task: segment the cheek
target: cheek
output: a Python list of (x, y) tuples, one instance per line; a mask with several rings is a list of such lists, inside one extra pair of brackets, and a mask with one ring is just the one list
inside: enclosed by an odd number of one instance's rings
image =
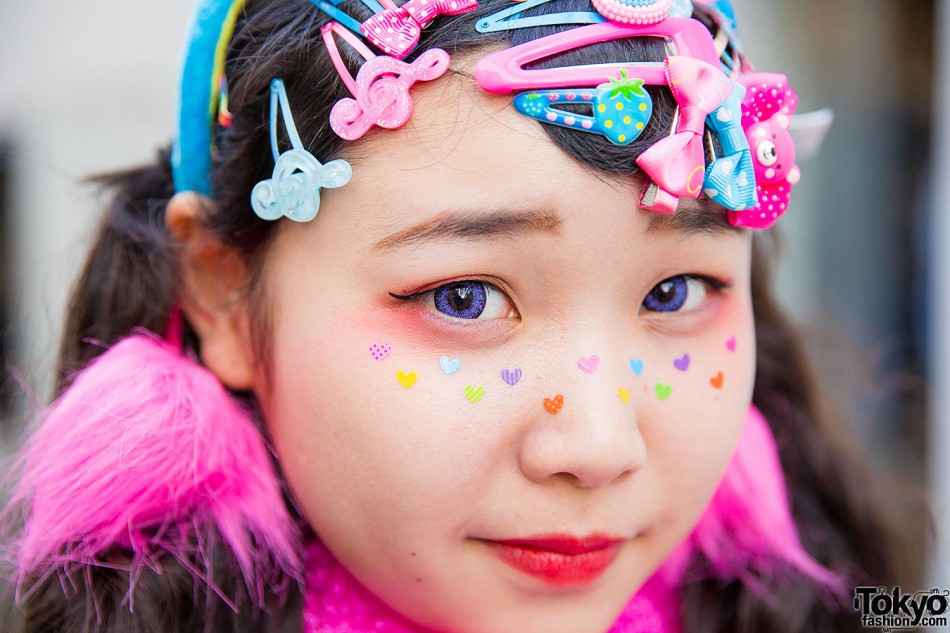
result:
[(420, 350), (407, 323), (388, 317), (372, 322), (349, 318), (329, 319), (325, 327), (312, 315), (299, 323), (285, 322), (282, 332), (298, 332), (296, 336), (277, 333), (274, 348), (274, 390), (262, 405), (287, 480), (309, 523), (337, 556), (359, 570), (360, 561), (374, 560), (364, 549), (368, 546), (382, 551), (414, 548), (414, 540), (425, 535), (427, 529), (451, 531), (463, 523), (491, 469), (484, 456), (497, 453), (504, 437), (485, 422), (484, 381), (477, 377), (484, 375), (477, 360), (453, 358), (440, 362), (440, 354)]
[(640, 428), (649, 451), (650, 465), (668, 501), (662, 502), (664, 517), (659, 521), (674, 532), (688, 532), (714, 492), (734, 450), (739, 432), (751, 402), (755, 370), (755, 339), (752, 313), (748, 303), (737, 302), (724, 309), (702, 334), (687, 341), (678, 341), (675, 348), (662, 347), (651, 360), (657, 365), (643, 388), (646, 396), (639, 415)]

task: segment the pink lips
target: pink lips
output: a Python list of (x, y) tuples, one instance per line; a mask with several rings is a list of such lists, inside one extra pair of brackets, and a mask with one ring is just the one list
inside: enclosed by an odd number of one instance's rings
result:
[(591, 583), (602, 575), (619, 554), (622, 539), (601, 536), (577, 537), (566, 535), (552, 535), (525, 539), (497, 540), (486, 541), (490, 548), (508, 565), (554, 586), (576, 586)]

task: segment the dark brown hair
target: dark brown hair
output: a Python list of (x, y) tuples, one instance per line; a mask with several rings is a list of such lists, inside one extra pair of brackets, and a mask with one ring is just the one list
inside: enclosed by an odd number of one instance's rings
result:
[[(360, 144), (345, 145), (328, 127), (329, 109), (348, 93), (325, 51), (319, 28), (329, 19), (304, 0), (249, 0), (228, 48), (226, 71), (233, 122), (228, 129), (215, 128), (217, 151), (211, 176), (213, 201), (202, 221), (255, 270), (264, 259), (276, 224), (258, 220), (249, 207), (250, 188), (270, 175), (273, 165), (268, 136), (269, 84), (275, 76), (284, 79), (300, 135), (311, 152), (323, 161), (346, 155), (358, 170)], [(854, 584), (897, 584), (894, 541), (872, 502), (870, 486), (862, 468), (822, 414), (814, 385), (790, 326), (770, 294), (763, 240), (757, 239), (752, 285), (758, 348), (754, 401), (773, 427), (791, 493), (792, 509), (806, 549), (821, 563), (848, 576)], [(174, 193), (167, 150), (151, 166), (97, 179), (114, 193), (85, 266), (72, 293), (58, 364), (57, 391), (65, 390), (73, 376), (104, 349), (137, 326), (162, 332), (181, 284), (176, 254), (164, 223), (164, 207)], [(300, 626), (299, 595), (272, 614), (255, 612), (255, 618), (237, 617), (205, 587), (198, 587), (177, 561), (164, 560), (162, 577), (146, 571), (137, 583), (134, 613), (122, 599), (128, 589), (128, 574), (116, 569), (100, 569), (67, 583), (55, 576), (41, 580), (23, 606), (27, 631), (222, 631), (294, 630)], [(847, 604), (838, 611), (802, 577), (781, 586), (781, 601), (767, 601), (739, 583), (699, 580), (684, 585), (685, 631), (858, 631), (861, 625)], [(601, 137), (545, 125), (545, 132), (584, 168), (612, 174), (637, 175), (636, 157), (670, 129), (675, 105), (667, 91), (650, 87), (655, 113), (643, 135), (629, 146), (617, 147)], [(454, 57), (501, 45), (515, 45), (564, 28), (552, 26), (481, 35), (474, 30), (474, 23), (505, 5), (501, 1), (485, 0), (475, 12), (439, 20), (426, 30), (416, 53), (438, 47)], [(663, 59), (663, 44), (643, 38), (600, 43), (539, 62), (545, 66)], [(216, 553), (222, 591), (241, 602), (240, 582), (226, 575), (234, 567), (225, 551)], [(532, 11), (536, 13), (590, 9), (587, 0), (555, 0)], [(361, 21), (370, 13), (359, 1), (348, 0), (339, 7)], [(362, 59), (343, 44), (340, 49), (353, 75)], [(266, 331), (266, 307), (255, 318), (259, 330)], [(283, 148), (289, 145), (281, 129)]]

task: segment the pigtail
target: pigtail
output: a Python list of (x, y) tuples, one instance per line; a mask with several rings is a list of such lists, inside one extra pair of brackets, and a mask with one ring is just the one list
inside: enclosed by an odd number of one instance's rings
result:
[(21, 512), (27, 520), (7, 553), (17, 566), (15, 591), (25, 633), (81, 632), (292, 631), (300, 628), (299, 534), (259, 427), (253, 401), (245, 395), (228, 393), (212, 374), (198, 364), (197, 354), (174, 335), (166, 342), (157, 333), (169, 332), (169, 319), (181, 318), (173, 308), (180, 281), (173, 240), (165, 227), (164, 210), (173, 192), (167, 151), (161, 151), (156, 164), (91, 180), (114, 192), (87, 260), (73, 290), (59, 362), (56, 400), (43, 413), (43, 422), (22, 449), (7, 519)]
[(112, 195), (96, 234), (93, 247), (72, 290), (57, 364), (56, 395), (68, 387), (77, 373), (106, 348), (131, 332), (134, 327), (141, 327), (153, 332), (162, 332), (167, 324), (178, 285), (179, 273), (170, 236), (164, 224), (164, 210), (174, 191), (170, 162), (170, 150), (162, 149), (155, 163), (126, 171), (92, 177), (88, 181), (111, 191)]

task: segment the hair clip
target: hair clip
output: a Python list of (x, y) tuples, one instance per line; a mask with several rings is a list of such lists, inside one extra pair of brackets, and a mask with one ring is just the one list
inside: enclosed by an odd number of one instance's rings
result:
[[(521, 93), (514, 100), (514, 106), (520, 113), (540, 121), (583, 131), (601, 134), (617, 145), (626, 145), (639, 136), (652, 115), (653, 106), (651, 97), (643, 87), (644, 83), (641, 78), (628, 78), (626, 70), (621, 70), (618, 78), (614, 78), (594, 89), (567, 89)], [(593, 110), (591, 116), (568, 112), (550, 106), (564, 104), (589, 104)]]
[[(450, 60), (448, 53), (441, 49), (430, 49), (410, 64), (387, 56), (376, 56), (354, 35), (335, 22), (330, 22), (322, 27), (321, 31), (329, 54), (341, 78), (355, 98), (342, 98), (333, 106), (330, 116), (330, 126), (337, 135), (344, 139), (352, 141), (360, 138), (374, 125), (388, 129), (397, 129), (407, 122), (412, 112), (411, 86), (420, 81), (430, 81), (441, 77), (448, 68)], [(333, 37), (334, 32), (350, 44), (366, 61), (360, 68), (354, 80), (345, 66)]]
[(801, 175), (800, 169), (795, 165), (795, 147), (789, 131), (790, 117), (795, 111), (798, 102), (797, 93), (789, 86), (786, 75), (777, 74), (757, 73), (742, 77), (739, 81), (746, 87), (747, 91), (742, 103), (742, 124), (750, 146), (756, 179), (758, 200), (754, 208), (747, 211), (734, 211), (730, 213), (730, 221), (733, 225), (761, 229), (769, 228), (787, 209), (792, 187), (799, 182)]
[[(251, 192), (251, 206), (258, 216), (266, 220), (276, 220), (284, 216), (299, 222), (311, 221), (317, 214), (320, 203), (320, 188), (325, 187), (336, 188), (347, 184), (352, 176), (352, 168), (347, 161), (340, 159), (333, 160), (324, 165), (303, 147), (292, 117), (285, 88), (282, 79), (276, 78), (271, 81), (270, 118), (271, 145), (275, 163), (272, 178), (257, 183)], [(290, 150), (280, 153), (277, 140), (277, 110), (282, 109), (283, 121), (292, 146)]]
[(378, 48), (393, 57), (400, 60), (406, 57), (417, 44), (421, 34), (421, 29), (440, 15), (459, 15), (476, 9), (478, 5), (477, 0), (410, 0), (400, 7), (394, 7), (381, 12), (367, 19), (360, 27), (360, 32)]
[(674, 133), (654, 144), (637, 158), (637, 164), (660, 189), (654, 196), (641, 196), (640, 207), (659, 213), (670, 214), (675, 212), (680, 197), (697, 198), (702, 190), (705, 176), (705, 155), (703, 147), (703, 137), (707, 117), (722, 105), (734, 88), (732, 83), (723, 73), (718, 65), (683, 56), (669, 56), (665, 61), (670, 89), (678, 105), (678, 115)]
[[(321, 11), (336, 21), (340, 23), (356, 33), (360, 32), (361, 23), (354, 18), (340, 10), (337, 5), (344, 0), (311, 0)], [(381, 13), (385, 10), (381, 3), (376, 0), (361, 0), (361, 2), (369, 8), (375, 14)], [(387, 7), (395, 7), (391, 0), (385, 0)]]
[(606, 18), (595, 12), (589, 12), (574, 11), (524, 17), (518, 17), (524, 12), (552, 0), (525, 0), (505, 9), (499, 11), (478, 21), (475, 28), (480, 33), (485, 33), (541, 26), (579, 24), (588, 24), (605, 22)]
[(665, 39), (672, 55), (684, 55), (716, 65), (719, 57), (708, 30), (698, 21), (687, 18), (670, 18), (652, 25), (630, 25), (607, 22), (567, 30), (487, 55), (475, 65), (474, 78), (485, 91), (493, 93), (506, 93), (517, 90), (545, 89), (598, 86), (618, 76), (622, 69), (643, 80), (646, 85), (663, 85), (667, 84), (665, 63), (661, 62), (624, 62), (612, 64), (600, 64), (555, 68), (525, 68), (530, 64), (555, 55), (596, 43), (631, 37), (656, 37)]
[(673, 0), (590, 0), (593, 6), (597, 12), (613, 22), (625, 24), (644, 25), (651, 25), (659, 23), (668, 17), (673, 6)]
[(704, 193), (715, 202), (728, 209), (735, 210), (751, 209), (756, 203), (756, 179), (749, 144), (742, 126), (742, 101), (747, 89), (741, 84), (733, 81), (733, 90), (724, 103), (707, 117), (706, 124), (713, 132), (717, 147), (712, 150), (712, 159), (705, 172)]

